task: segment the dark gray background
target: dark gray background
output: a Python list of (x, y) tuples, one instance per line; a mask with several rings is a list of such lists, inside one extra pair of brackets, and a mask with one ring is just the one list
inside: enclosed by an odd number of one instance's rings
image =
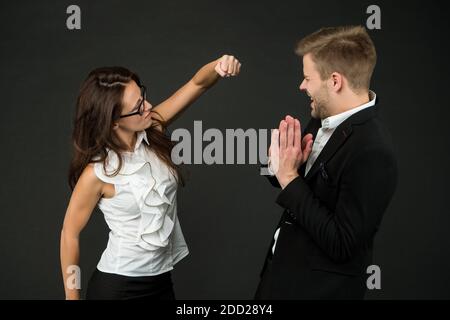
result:
[[(149, 88), (149, 101), (154, 104), (163, 100), (189, 79), (200, 66), (226, 53), (236, 55), (243, 63), (241, 76), (222, 81), (196, 103), (171, 127), (193, 129), (193, 120), (203, 120), (203, 128), (273, 128), (285, 114), (297, 115), (305, 124), (309, 118), (308, 98), (297, 89), (302, 77), (302, 64), (293, 51), (297, 39), (324, 26), (366, 24), (368, 1), (187, 1), (2, 1), (0, 7), (1, 116), (0, 253), (0, 299), (60, 299), (64, 297), (59, 262), (59, 235), (70, 193), (66, 180), (69, 161), (72, 117), (79, 86), (92, 68), (107, 65), (123, 65), (138, 73)], [(396, 142), (400, 170), (399, 185), (376, 239), (375, 261), (382, 269), (382, 290), (367, 293), (368, 299), (387, 299), (450, 298), (449, 217), (447, 202), (449, 170), (448, 112), (448, 51), (443, 48), (448, 38), (448, 11), (433, 1), (420, 2), (376, 1), (382, 12), (382, 29), (370, 31), (378, 52), (378, 62), (371, 87), (379, 96), (382, 115)], [(191, 254), (176, 266), (174, 276), (176, 294), (179, 299), (252, 299), (266, 251), (282, 209), (274, 203), (277, 193), (258, 173), (258, 165), (189, 165), (189, 182), (179, 193), (179, 216)], [(81, 237), (81, 262), (84, 286), (107, 242), (107, 229), (100, 212), (96, 210)], [(71, 4), (80, 5), (82, 13), (82, 30), (69, 32), (66, 27), (66, 8)]]

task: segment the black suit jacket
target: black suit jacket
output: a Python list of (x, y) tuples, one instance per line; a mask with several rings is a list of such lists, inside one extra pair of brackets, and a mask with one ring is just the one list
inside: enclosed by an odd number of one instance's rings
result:
[[(378, 105), (364, 109), (351, 116), (338, 126), (305, 177), (305, 164), (299, 168), (300, 176), (295, 179), (282, 190), (276, 201), (284, 210), (279, 225), (280, 231), (272, 263), (270, 299), (363, 299), (366, 289), (367, 267), (372, 264), (372, 254), (374, 237), (380, 225), (384, 213), (393, 195), (397, 180), (397, 165), (389, 133), (377, 117)], [(320, 120), (311, 119), (303, 134), (312, 133), (314, 138), (320, 126)], [(272, 239), (263, 269), (264, 272), (273, 244)], [(271, 184), (280, 187), (275, 177), (270, 177)]]

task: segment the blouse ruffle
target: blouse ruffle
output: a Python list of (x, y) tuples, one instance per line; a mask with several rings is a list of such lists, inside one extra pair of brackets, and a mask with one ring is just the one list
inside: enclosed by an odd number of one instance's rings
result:
[[(104, 182), (116, 185), (128, 185), (138, 204), (141, 215), (141, 219), (138, 232), (138, 245), (142, 248), (149, 250), (156, 250), (160, 248), (165, 247), (169, 244), (169, 238), (174, 227), (174, 218), (166, 214), (168, 208), (173, 205), (176, 199), (176, 192), (171, 192), (166, 194), (166, 189), (175, 182), (170, 180), (169, 175), (172, 173), (164, 174), (162, 170), (153, 170), (152, 165), (142, 153), (146, 153), (150, 155), (144, 146), (139, 149), (140, 154), (123, 153), (122, 170), (115, 176), (107, 176), (114, 172), (118, 167), (119, 161), (117, 154), (113, 151), (109, 151), (106, 163), (106, 174), (102, 163), (95, 163), (94, 167), (97, 174)], [(161, 165), (155, 161), (154, 166)]]

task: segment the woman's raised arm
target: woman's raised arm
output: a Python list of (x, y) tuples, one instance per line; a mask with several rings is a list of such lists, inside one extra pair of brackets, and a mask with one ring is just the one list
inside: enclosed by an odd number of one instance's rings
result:
[(205, 65), (194, 75), (194, 77), (178, 90), (169, 98), (153, 108), (156, 113), (152, 115), (152, 117), (169, 123), (178, 114), (197, 99), (200, 95), (217, 82), (220, 77), (229, 77), (239, 75), (241, 64), (234, 56), (229, 55), (225, 55), (220, 58)]

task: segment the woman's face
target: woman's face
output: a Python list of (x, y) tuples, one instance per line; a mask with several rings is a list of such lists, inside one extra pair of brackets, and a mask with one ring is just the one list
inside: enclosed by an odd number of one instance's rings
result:
[[(126, 117), (120, 118), (118, 122), (119, 127), (125, 130), (134, 132), (138, 132), (146, 129), (150, 127), (152, 123), (151, 112), (152, 105), (146, 100), (144, 102), (143, 111), (142, 115), (138, 114), (133, 115)], [(121, 115), (125, 115), (139, 111), (139, 108), (142, 108), (142, 102), (144, 98), (142, 94), (141, 88), (137, 85), (135, 81), (131, 81), (126, 85), (123, 97), (123, 109)]]

